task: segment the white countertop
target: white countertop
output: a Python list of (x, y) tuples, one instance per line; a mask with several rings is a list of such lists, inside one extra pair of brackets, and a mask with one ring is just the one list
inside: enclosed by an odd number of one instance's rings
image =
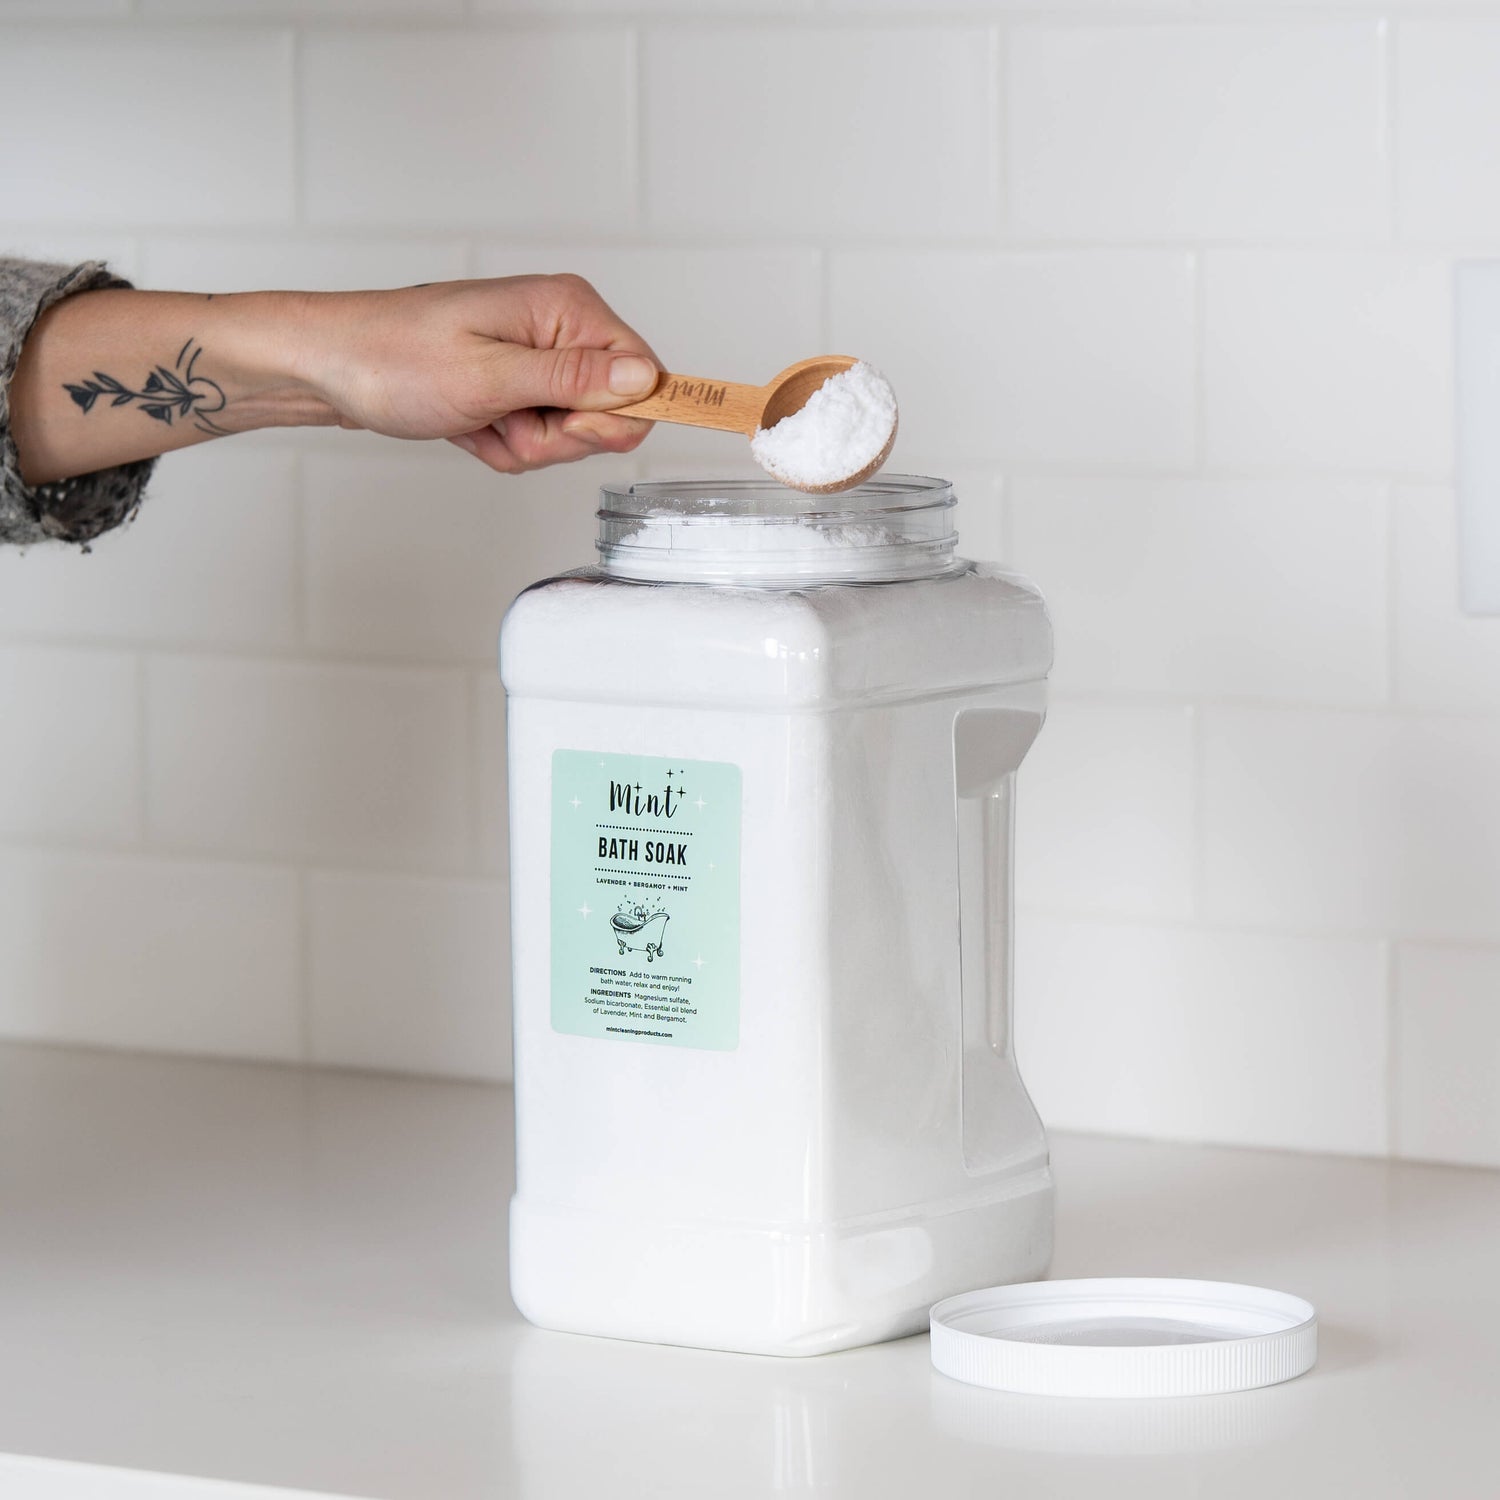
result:
[[(1110, 1497), (1494, 1497), (1500, 1486), (1500, 1173), (1336, 1158), (1068, 1137), (1054, 1141), (1059, 1197), (1055, 1275), (1172, 1274), (1255, 1282), (1308, 1296), (1322, 1316), (1321, 1363), (1305, 1378), (1259, 1392), (1172, 1402), (1072, 1402), (971, 1390), (931, 1371), (926, 1337), (804, 1361), (733, 1356), (550, 1334), (522, 1323), (506, 1296), (505, 1224), (511, 1157), (509, 1092), (495, 1087), (0, 1046), (0, 1452), (391, 1500), (760, 1498), (768, 1495)], [(73, 1496), (79, 1471), (0, 1459), (4, 1494)], [(239, 1491), (99, 1475), (86, 1488), (99, 1497), (228, 1496)]]

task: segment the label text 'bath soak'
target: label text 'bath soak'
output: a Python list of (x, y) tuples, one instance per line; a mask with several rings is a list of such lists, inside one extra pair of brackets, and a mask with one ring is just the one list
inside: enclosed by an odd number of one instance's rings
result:
[(740, 769), (733, 764), (557, 749), (551, 761), (551, 1014), (554, 1030), (577, 1035), (730, 1051), (739, 1043)]

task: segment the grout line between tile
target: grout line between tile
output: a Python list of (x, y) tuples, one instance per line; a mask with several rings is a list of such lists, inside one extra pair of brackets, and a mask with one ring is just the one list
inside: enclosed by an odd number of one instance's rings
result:
[(1294, 926), (1261, 921), (1204, 916), (1188, 917), (1161, 911), (1125, 911), (1091, 907), (1063, 907), (1046, 900), (1019, 899), (1016, 910), (1023, 916), (1052, 922), (1109, 927), (1124, 927), (1205, 935), (1221, 934), (1286, 942), (1342, 943), (1375, 946), (1389, 943), (1409, 947), (1455, 950), (1500, 956), (1500, 928), (1491, 936), (1422, 934), (1414, 930), (1387, 931), (1368, 928), (1329, 926), (1314, 924)]
[(139, 650), (168, 661), (184, 659), (289, 668), (342, 669), (363, 673), (448, 675), (484, 667), (493, 659), (490, 652), (473, 656), (413, 657), (370, 655), (347, 651), (314, 648), (305, 642), (289, 646), (267, 641), (190, 641), (151, 636), (129, 639), (108, 636), (64, 635), (23, 631), (14, 633), (0, 632), (0, 647), (42, 653), (112, 654), (125, 657)]
[(14, 853), (172, 865), (185, 865), (279, 872), (287, 875), (330, 876), (396, 881), (417, 884), (465, 884), (481, 886), (509, 885), (506, 875), (471, 871), (457, 866), (436, 868), (429, 866), (415, 868), (410, 864), (360, 863), (357, 857), (318, 856), (190, 847), (159, 839), (142, 844), (106, 841), (98, 837), (72, 839), (63, 835), (38, 835), (0, 830), (0, 848)]
[(1054, 701), (1088, 706), (1173, 709), (1190, 705), (1203, 712), (1255, 713), (1276, 716), (1328, 716), (1483, 725), (1500, 728), (1500, 708), (1481, 711), (1441, 707), (1394, 705), (1376, 698), (1365, 702), (1310, 700), (1297, 702), (1249, 696), (1211, 695), (1206, 693), (1073, 687), (1064, 685), (1050, 689)]

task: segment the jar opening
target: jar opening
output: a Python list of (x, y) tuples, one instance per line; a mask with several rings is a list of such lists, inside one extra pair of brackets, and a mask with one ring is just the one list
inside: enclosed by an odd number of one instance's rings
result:
[(850, 581), (872, 582), (935, 576), (957, 567), (952, 513), (956, 498), (948, 481), (917, 476), (882, 474), (847, 492), (829, 496), (803, 494), (763, 480), (655, 481), (601, 489), (597, 547), (605, 573), (623, 578), (752, 586), (801, 586)]

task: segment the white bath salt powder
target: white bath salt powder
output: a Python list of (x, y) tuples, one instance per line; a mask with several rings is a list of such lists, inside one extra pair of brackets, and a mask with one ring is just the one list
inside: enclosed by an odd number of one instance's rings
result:
[(829, 581), (862, 575), (869, 569), (871, 556), (890, 561), (899, 570), (909, 566), (909, 548), (921, 540), (906, 537), (895, 518), (873, 520), (844, 517), (817, 520), (781, 518), (769, 524), (744, 517), (683, 518), (664, 514), (647, 517), (620, 537), (607, 571), (646, 580), (665, 581), (701, 574), (725, 585), (770, 577)]
[(622, 539), (627, 546), (680, 550), (693, 553), (770, 553), (824, 551), (833, 549), (898, 545), (906, 539), (890, 525), (863, 521), (845, 520), (817, 525), (795, 524), (768, 526), (726, 518), (709, 523), (651, 518)]
[(798, 488), (840, 485), (878, 461), (891, 438), (897, 421), (897, 404), (892, 386), (876, 368), (861, 361), (824, 382), (801, 409), (766, 429), (758, 429), (750, 444), (755, 460), (777, 480)]

